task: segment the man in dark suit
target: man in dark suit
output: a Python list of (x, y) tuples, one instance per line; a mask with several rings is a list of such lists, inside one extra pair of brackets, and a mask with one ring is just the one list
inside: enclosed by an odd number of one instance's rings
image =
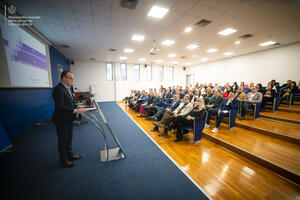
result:
[[(179, 94), (175, 94), (174, 97), (174, 99), (173, 103), (168, 106), (168, 108), (164, 109), (163, 108), (159, 108), (156, 114), (155, 115), (156, 117), (156, 121), (160, 121), (161, 120), (163, 116), (166, 111), (171, 111), (173, 112), (178, 107), (181, 102)], [(157, 131), (159, 130), (157, 125), (153, 124), (156, 126), (150, 131)]]
[(212, 133), (214, 133), (218, 132), (218, 128), (220, 125), (224, 116), (229, 116), (229, 111), (233, 110), (234, 109), (238, 109), (238, 101), (235, 97), (235, 93), (236, 94), (234, 91), (230, 91), (228, 98), (224, 99), (220, 105), (217, 110), (214, 110), (208, 111), (208, 117), (207, 121), (208, 123), (211, 115), (216, 115), (217, 117), (216, 125), (215, 127), (212, 131)]
[(59, 84), (54, 88), (53, 92), (53, 96), (55, 107), (54, 113), (52, 119), (56, 127), (58, 138), (58, 149), (60, 160), (61, 165), (64, 167), (73, 167), (74, 165), (73, 160), (79, 159), (82, 157), (79, 155), (73, 155), (72, 150), (73, 122), (75, 118), (75, 114), (78, 114), (86, 112), (86, 108), (80, 107), (76, 108), (75, 101), (70, 90), (74, 77), (73, 73), (67, 71), (63, 71), (61, 75), (61, 80)]

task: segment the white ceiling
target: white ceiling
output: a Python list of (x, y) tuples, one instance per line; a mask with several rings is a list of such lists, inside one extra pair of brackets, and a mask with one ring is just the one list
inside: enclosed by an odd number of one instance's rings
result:
[[(171, 65), (171, 61), (177, 60), (180, 66), (184, 66), (187, 61), (193, 65), (202, 63), (200, 59), (206, 57), (213, 61), (226, 58), (223, 53), (229, 51), (234, 52), (234, 56), (255, 52), (275, 47), (276, 46), (262, 47), (257, 44), (271, 40), (279, 42), (282, 46), (300, 41), (300, 2), (291, 0), (157, 0), (139, 0), (135, 10), (131, 10), (120, 7), (120, 0), (31, 0), (30, 2), (22, 0), (8, 0), (7, 2), (15, 6), (21, 15), (39, 16), (43, 19), (35, 21), (33, 26), (57, 46), (64, 44), (69, 45), (69, 49), (58, 48), (69, 58), (76, 60), (88, 60), (92, 58), (104, 61), (118, 61), (120, 56), (127, 56), (129, 63), (141, 63), (137, 60), (142, 57), (147, 59), (146, 63), (150, 63), (158, 59), (164, 60), (163, 65)], [(170, 9), (164, 18), (158, 19), (146, 16), (153, 5), (161, 6)], [(233, 28), (238, 31), (228, 36), (222, 36), (217, 33), (227, 27)], [(204, 28), (193, 25), (203, 18), (213, 22)], [(160, 51), (154, 57), (148, 54), (153, 45), (153, 40), (156, 40), (156, 44)], [(137, 33), (145, 35), (145, 41), (137, 42), (131, 40), (132, 35)], [(240, 45), (233, 44), (241, 36), (249, 33), (255, 36), (241, 41)], [(171, 39), (177, 42), (171, 47), (162, 46), (161, 42), (166, 39)], [(200, 45), (198, 49), (189, 50), (185, 47), (191, 43)], [(205, 51), (210, 48), (219, 48), (218, 52), (210, 54)], [(134, 53), (130, 54), (124, 53), (124, 48), (134, 48)], [(189, 34), (182, 31), (188, 26), (192, 26), (193, 30)], [(178, 57), (172, 58), (166, 57), (171, 53), (176, 53)], [(109, 52), (109, 48), (116, 48), (117, 52)], [(186, 55), (185, 59), (179, 58)], [(198, 55), (194, 59), (192, 55)]]

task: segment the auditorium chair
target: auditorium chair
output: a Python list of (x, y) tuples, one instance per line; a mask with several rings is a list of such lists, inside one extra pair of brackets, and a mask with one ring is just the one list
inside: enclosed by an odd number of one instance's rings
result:
[(204, 116), (202, 120), (200, 121), (193, 120), (193, 127), (189, 126), (184, 127), (183, 130), (184, 135), (188, 134), (190, 132), (194, 133), (193, 134), (193, 139), (194, 143), (195, 143), (201, 140), (203, 132), (203, 131), (205, 124), (207, 115), (207, 111), (206, 111)]
[[(259, 116), (259, 115), (261, 108), (261, 103), (255, 103), (257, 102), (251, 104), (254, 106), (253, 113), (253, 118), (254, 120), (258, 118)], [(239, 112), (239, 119), (241, 118), (241, 114), (242, 102), (240, 102), (239, 107), (240, 107)], [(279, 98), (278, 101), (279, 103)]]

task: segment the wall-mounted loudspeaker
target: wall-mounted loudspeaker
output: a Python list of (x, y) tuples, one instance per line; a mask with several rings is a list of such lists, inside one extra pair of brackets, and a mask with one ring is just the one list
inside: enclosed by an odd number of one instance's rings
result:
[(74, 65), (74, 61), (72, 60), (70, 60), (70, 64), (73, 65)]
[(144, 67), (147, 68), (147, 65), (145, 63)]
[(183, 67), (184, 72), (186, 69), (186, 67)]

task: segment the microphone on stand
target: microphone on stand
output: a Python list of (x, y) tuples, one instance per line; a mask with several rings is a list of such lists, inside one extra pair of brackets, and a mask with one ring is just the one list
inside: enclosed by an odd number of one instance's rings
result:
[(79, 90), (76, 86), (75, 89), (80, 92), (82, 91), (80, 90)]

